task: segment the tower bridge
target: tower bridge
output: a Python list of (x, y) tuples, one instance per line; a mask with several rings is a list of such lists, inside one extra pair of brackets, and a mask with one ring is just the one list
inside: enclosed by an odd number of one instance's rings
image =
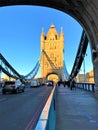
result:
[(41, 65), (41, 77), (47, 77), (49, 79), (55, 79), (57, 81), (61, 79), (64, 80), (62, 76), (63, 74), (63, 62), (64, 58), (63, 54), (64, 50), (64, 34), (61, 28), (60, 36), (59, 34), (58, 34), (54, 25), (52, 24), (50, 27), (48, 32), (46, 36), (44, 33), (44, 30), (42, 30), (41, 39), (41, 50), (42, 54)]
[[(42, 126), (44, 130), (48, 128), (50, 130), (55, 130), (53, 124), (55, 110), (56, 112), (56, 129), (58, 130), (63, 129), (72, 130), (81, 129), (85, 130), (89, 129), (96, 130), (98, 129), (98, 115), (97, 117), (98, 109), (97, 111), (98, 105), (98, 99), (94, 97), (94, 96), (98, 97), (98, 32), (98, 1), (96, 0), (64, 0), (48, 0), (50, 1), (44, 0), (13, 0), (9, 1), (5, 0), (1, 0), (0, 2), (0, 6), (17, 5), (37, 5), (51, 7), (62, 11), (74, 17), (82, 26), (84, 30), (84, 33), (81, 38), (75, 61), (72, 70), (71, 74), (68, 76), (66, 69), (62, 68), (63, 67), (65, 66), (62, 60), (61, 63), (59, 67), (66, 72), (67, 76), (69, 79), (73, 79), (76, 74), (78, 73), (85, 54), (88, 41), (89, 40), (91, 46), (91, 50), (92, 58), (94, 69), (95, 85), (94, 95), (91, 93), (86, 92), (91, 90), (90, 89), (88, 85), (85, 84), (81, 86), (86, 89), (86, 90), (87, 91), (80, 91), (80, 88), (76, 91), (70, 91), (69, 89), (62, 87), (63, 86), (57, 88), (57, 97), (55, 101), (55, 93), (53, 96), (53, 90), (49, 98), (50, 101), (50, 97), (51, 98), (50, 107), (49, 105), (49, 101), (45, 104), (49, 106), (50, 108), (47, 114), (47, 107), (45, 107), (45, 108), (38, 121), (38, 126), (37, 124), (36, 130), (40, 129)], [(48, 66), (53, 71), (48, 71), (44, 70), (42, 72), (42, 76), (46, 76), (47, 77), (53, 73), (53, 77), (55, 74), (59, 75), (62, 74), (62, 71), (61, 71), (57, 73), (57, 71), (53, 72), (56, 70), (55, 65), (55, 59), (51, 60), (50, 56), (47, 50), (48, 46), (47, 49), (43, 47), (44, 52), (41, 57), (44, 57), (46, 62), (45, 66)], [(0, 70), (9, 75), (15, 78), (21, 78), (21, 76), (7, 61), (1, 54), (0, 56), (0, 60), (2, 63), (0, 66)], [(39, 66), (40, 60), (38, 60), (38, 63), (34, 68), (28, 75), (24, 76), (24, 78), (34, 77), (38, 69), (37, 67)], [(35, 121), (33, 117), (26, 128), (26, 130), (33, 127), (31, 125), (35, 123), (31, 121)], [(54, 36), (53, 33), (50, 38), (50, 40), (55, 40), (59, 37), (58, 35)], [(30, 102), (29, 104), (28, 102), (26, 108), (32, 102), (31, 95), (30, 93), (30, 98), (28, 98)], [(26, 101), (29, 94), (25, 96), (21, 96), (21, 100), (24, 97)], [(45, 38), (43, 32), (43, 39), (41, 40), (47, 40), (45, 35)], [(6, 100), (6, 98), (0, 100), (0, 103)], [(40, 96), (37, 97), (42, 97), (43, 91), (43, 89), (41, 94), (40, 92)], [(61, 56), (63, 56), (63, 52), (61, 52)], [(44, 61), (41, 61), (43, 64), (44, 66)], [(20, 96), (18, 100), (19, 102), (20, 100)], [(16, 107), (16, 103), (14, 100), (14, 102)], [(43, 106), (41, 104), (39, 108)], [(19, 113), (23, 112), (23, 111), (19, 111)], [(65, 78), (65, 73), (63, 73), (64, 76)], [(10, 103), (11, 104), (12, 102), (12, 98)], [(1, 106), (5, 105), (3, 103)], [(28, 115), (30, 113), (27, 113), (27, 117)], [(18, 119), (17, 117), (18, 121), (19, 123), (19, 117)], [(35, 92), (35, 96), (36, 98), (36, 93)], [(94, 85), (93, 83), (93, 87), (94, 89)], [(15, 99), (16, 101), (16, 97), (15, 95)], [(8, 101), (5, 103), (8, 103), (9, 99)], [(31, 107), (30, 105), (30, 109), (31, 111)], [(79, 86), (81, 87), (80, 83)], [(35, 102), (35, 98), (34, 103), (35, 105)], [(60, 75), (59, 78), (61, 78)], [(3, 121), (2, 118), (1, 121)], [(24, 105), (24, 100), (23, 103)], [(17, 109), (12, 109), (15, 110)], [(25, 113), (25, 108), (24, 110)], [(2, 111), (1, 114), (2, 116)], [(37, 113), (35, 116), (36, 117)], [(5, 119), (4, 122), (6, 121)]]
[(1, 0), (0, 2), (0, 6), (3, 7), (3, 6), (16, 5), (36, 5), (49, 7), (57, 9), (63, 12), (68, 14), (77, 20), (81, 25), (86, 33), (87, 36), (90, 42), (91, 48), (91, 55), (93, 64), (94, 72), (94, 77), (96, 86), (96, 90), (95, 94), (97, 97), (98, 93), (98, 32), (98, 26), (97, 22), (98, 16), (98, 1), (96, 0), (78, 0), (58, 0), (60, 1), (54, 0), (49, 0), (47, 3), (47, 0), (27, 0), (29, 1), (23, 0), (13, 0), (9, 1), (5, 0)]
[(1, 53), (0, 56), (1, 63), (0, 67), (0, 70), (6, 74), (10, 77), (14, 78), (15, 79), (19, 79), (23, 81), (24, 80), (32, 80), (37, 74), (40, 67), (41, 73), (41, 78), (47, 79), (49, 80), (53, 80), (57, 82), (59, 80), (65, 81), (66, 80), (73, 80), (76, 76), (78, 73), (85, 55), (87, 46), (88, 44), (88, 40), (85, 31), (83, 30), (80, 41), (79, 46), (74, 64), (72, 69), (71, 74), (68, 74), (68, 72), (66, 68), (64, 57), (64, 34), (61, 27), (61, 30), (60, 35), (58, 34), (54, 25), (51, 25), (47, 34), (47, 35), (44, 34), (44, 30), (42, 30), (41, 37), (41, 43), (40, 56), (35, 66), (28, 74), (24, 76), (24, 75), (18, 73), (10, 64), (4, 57)]

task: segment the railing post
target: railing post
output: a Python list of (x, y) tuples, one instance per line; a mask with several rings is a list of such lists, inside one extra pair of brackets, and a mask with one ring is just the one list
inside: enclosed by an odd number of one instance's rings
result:
[(94, 87), (96, 85), (92, 84), (92, 91), (95, 92)]

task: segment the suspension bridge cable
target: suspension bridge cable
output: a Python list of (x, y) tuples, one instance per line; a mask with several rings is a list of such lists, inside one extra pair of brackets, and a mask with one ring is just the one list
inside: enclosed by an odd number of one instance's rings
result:
[(46, 57), (49, 63), (52, 68), (53, 69), (57, 69), (57, 68), (51, 60), (45, 50), (43, 48), (42, 52)]

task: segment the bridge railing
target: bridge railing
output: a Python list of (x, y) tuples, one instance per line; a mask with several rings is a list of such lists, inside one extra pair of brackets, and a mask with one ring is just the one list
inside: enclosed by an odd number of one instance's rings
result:
[(76, 83), (76, 87), (82, 89), (89, 91), (95, 92), (95, 84), (93, 83)]
[(45, 105), (40, 116), (36, 126), (35, 130), (55, 130), (55, 114), (56, 116), (55, 112), (56, 114), (55, 107), (56, 93), (56, 87), (55, 85)]

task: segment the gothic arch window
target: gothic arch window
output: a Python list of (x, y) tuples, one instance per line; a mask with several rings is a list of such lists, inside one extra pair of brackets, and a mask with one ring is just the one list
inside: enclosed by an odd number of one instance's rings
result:
[(57, 40), (57, 35), (55, 35), (55, 39)]
[(45, 37), (45, 41), (47, 39), (46, 35)]

